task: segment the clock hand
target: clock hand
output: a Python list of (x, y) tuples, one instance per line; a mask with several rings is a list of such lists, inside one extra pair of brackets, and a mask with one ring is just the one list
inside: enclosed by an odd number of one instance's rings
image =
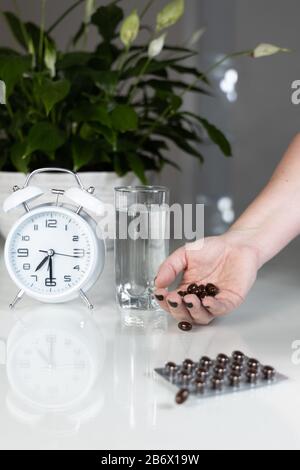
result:
[(36, 272), (42, 268), (45, 264), (49, 258), (49, 256), (46, 256), (37, 267), (35, 271)]
[[(60, 253), (55, 252), (54, 254), (60, 256), (75, 258), (81, 258), (81, 256), (76, 255), (72, 255)], [(48, 251), (44, 250), (39, 250), (39, 252), (44, 253), (48, 253)]]
[(37, 350), (38, 355), (43, 359), (43, 361), (47, 363), (47, 365), (49, 365), (49, 361), (48, 358), (41, 350)]
[(53, 263), (52, 256), (50, 256), (49, 259), (48, 269), (49, 273), (50, 281), (52, 284), (53, 278)]

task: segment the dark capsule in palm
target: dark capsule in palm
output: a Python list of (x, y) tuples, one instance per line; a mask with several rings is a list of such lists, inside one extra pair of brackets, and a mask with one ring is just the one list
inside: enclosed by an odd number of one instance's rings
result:
[(219, 292), (219, 288), (213, 284), (210, 283), (206, 285), (206, 295), (211, 297), (215, 297)]
[(198, 288), (197, 284), (193, 283), (194, 284), (190, 284), (187, 289), (187, 293), (190, 294), (196, 294), (197, 290), (198, 292)]
[(188, 399), (189, 395), (189, 390), (185, 388), (181, 389), (180, 389), (178, 393), (177, 393), (175, 398), (175, 402), (180, 405), (181, 404), (182, 404)]

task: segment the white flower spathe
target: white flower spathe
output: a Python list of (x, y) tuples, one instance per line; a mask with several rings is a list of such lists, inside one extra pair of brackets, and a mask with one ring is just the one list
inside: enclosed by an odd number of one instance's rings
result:
[(185, 0), (173, 0), (165, 6), (157, 15), (156, 27), (157, 31), (161, 31), (161, 30), (169, 27), (177, 23), (177, 21), (181, 18), (184, 13), (185, 7)]
[(167, 34), (165, 34), (167, 33), (163, 34), (157, 38), (150, 42), (148, 50), (148, 56), (151, 60), (152, 59), (156, 57), (162, 52)]
[(0, 80), (0, 104), (6, 104), (6, 86), (5, 82)]
[(255, 48), (253, 52), (253, 56), (254, 58), (258, 58), (262, 57), (269, 56), (282, 52), (290, 52), (290, 49), (282, 48), (275, 45), (270, 44), (266, 43), (261, 43), (263, 44), (260, 44)]
[(130, 47), (133, 42), (134, 42), (138, 35), (140, 26), (140, 20), (136, 10), (134, 10), (123, 22), (122, 27), (121, 25), (120, 37), (122, 42), (127, 48)]
[(202, 37), (206, 31), (206, 29), (207, 28), (203, 27), (194, 32), (188, 43), (188, 46), (191, 47), (198, 43), (198, 42)]

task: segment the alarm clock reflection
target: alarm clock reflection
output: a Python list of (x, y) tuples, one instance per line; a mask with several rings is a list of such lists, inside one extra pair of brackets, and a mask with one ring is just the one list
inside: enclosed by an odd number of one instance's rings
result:
[(70, 308), (44, 306), (42, 314), (38, 308), (18, 318), (7, 340), (6, 349), (6, 364), (7, 376), (10, 388), (7, 398), (7, 406), (13, 415), (23, 420), (33, 418), (35, 423), (38, 416), (44, 425), (44, 418), (54, 414), (72, 418), (70, 430), (78, 429), (78, 422), (74, 418), (79, 415), (81, 420), (85, 415), (90, 418), (96, 415), (101, 409), (104, 397), (101, 392), (101, 379), (105, 362), (105, 345), (104, 338), (90, 313), (83, 310), (75, 311)]

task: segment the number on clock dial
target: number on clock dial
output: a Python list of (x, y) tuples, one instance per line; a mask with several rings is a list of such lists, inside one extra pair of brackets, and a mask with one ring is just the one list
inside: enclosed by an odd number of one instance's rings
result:
[[(64, 294), (71, 288), (81, 285), (88, 273), (92, 262), (92, 242), (84, 220), (53, 210), (49, 212), (38, 213), (27, 219), (17, 228), (10, 242), (9, 253), (10, 263), (15, 275), (23, 286), (39, 294)], [(53, 254), (50, 261), (49, 253)]]

